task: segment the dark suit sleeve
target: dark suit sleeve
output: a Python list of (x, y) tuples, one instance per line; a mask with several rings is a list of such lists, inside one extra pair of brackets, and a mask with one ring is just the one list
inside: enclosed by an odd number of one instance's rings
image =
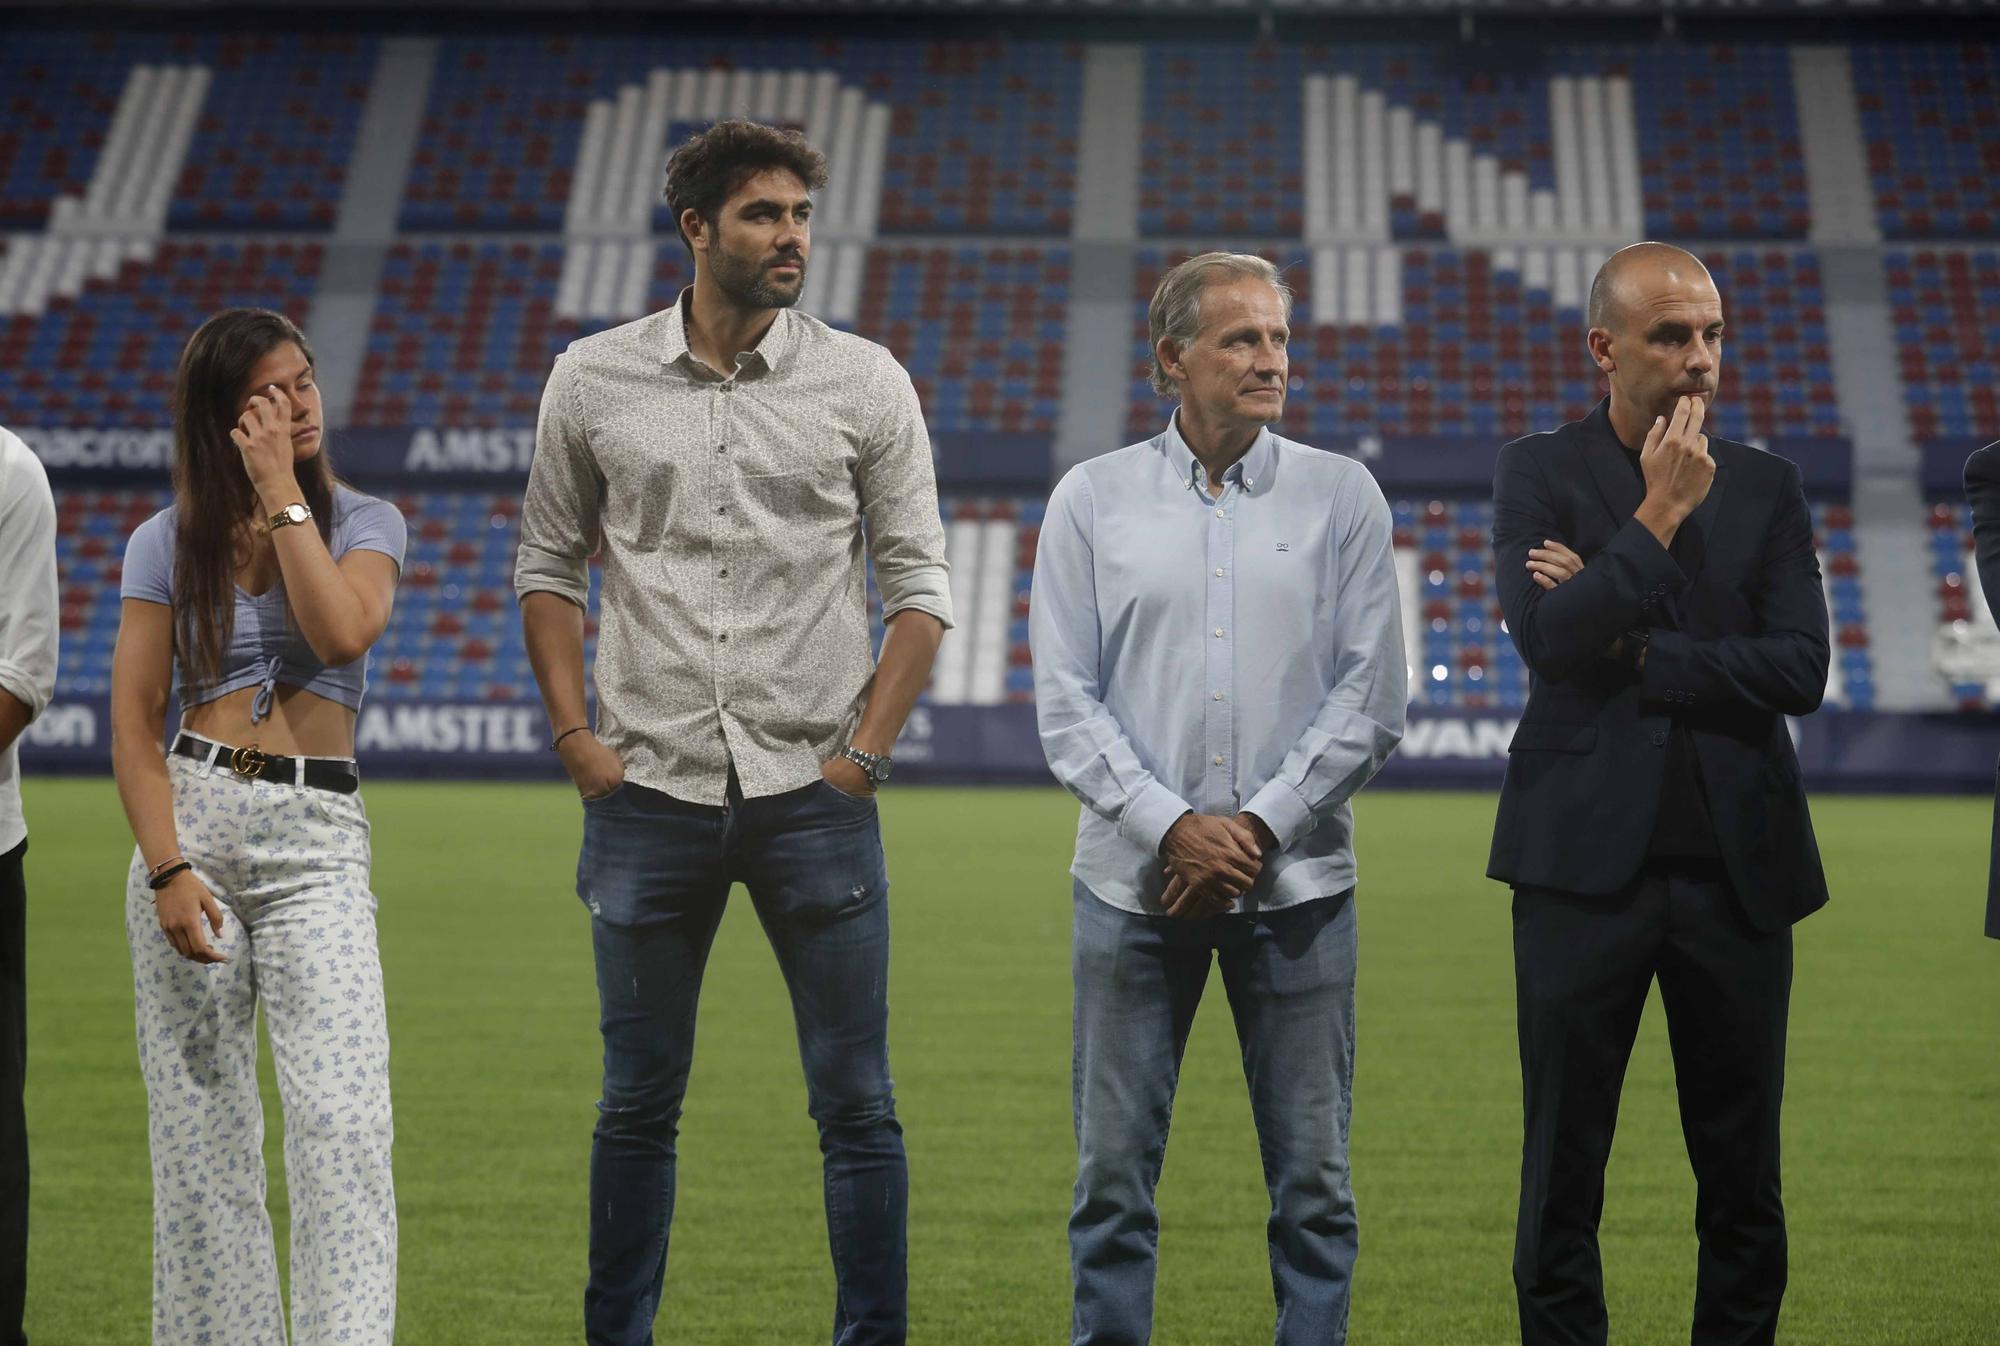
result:
[(1517, 441), (1502, 448), (1495, 475), (1493, 544), (1497, 586), (1510, 633), (1525, 664), (1539, 677), (1563, 679), (1599, 660), (1625, 631), (1646, 624), (1646, 602), (1677, 593), (1687, 584), (1684, 574), (1651, 532), (1635, 520), (1628, 520), (1603, 550), (1591, 557), (1579, 575), (1551, 590), (1543, 590), (1526, 570), (1527, 552), (1551, 539), (1562, 541), (1548, 484), (1527, 441)]
[(1758, 634), (1698, 640), (1678, 631), (1654, 630), (1641, 679), (1646, 697), (1696, 705), (1732, 702), (1786, 715), (1805, 715), (1819, 708), (1824, 695), (1830, 655), (1829, 622), (1810, 518), (1797, 468), (1787, 462), (1765, 555), (1755, 587), (1747, 595), (1761, 626)]
[(1982, 591), (1989, 606), (2000, 612), (2000, 443), (1974, 451), (1964, 468), (1964, 488), (1971, 508), (1977, 567)]

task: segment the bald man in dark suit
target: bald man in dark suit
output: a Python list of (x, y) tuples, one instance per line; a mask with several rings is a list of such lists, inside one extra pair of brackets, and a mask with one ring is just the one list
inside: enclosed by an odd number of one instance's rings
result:
[(1534, 677), (1501, 792), (1488, 875), (1511, 884), (1525, 1139), (1513, 1274), (1525, 1346), (1604, 1346), (1608, 1331), (1596, 1234), (1622, 1081), (1649, 988), (1657, 977), (1667, 1018), (1684, 1134), (1697, 1181), (1698, 1263), (1692, 1346), (1769, 1346), (1788, 1274), (1779, 1171), (1779, 1119), (1792, 966), (1791, 924), (1827, 901), (1826, 887), (1785, 716), (1811, 713), (1824, 696), (1830, 648), (1824, 595), (1798, 468), (1775, 455), (1703, 433), (1707, 406), (1718, 390), (1723, 322), (1720, 294), (1700, 261), (1680, 248), (1642, 243), (1613, 254), (1591, 287), (1589, 347), (1611, 393), (1586, 419), (1505, 445), (1496, 466), (1494, 536), (1498, 587), (1510, 634)]
[[(1964, 486), (1973, 517), (1976, 560), (1981, 586), (1990, 607), (2000, 601), (2000, 441), (1973, 452), (1964, 468)], [(1996, 814), (1993, 834), (1985, 924), (1985, 934), (2000, 939), (2000, 789), (1996, 789)]]

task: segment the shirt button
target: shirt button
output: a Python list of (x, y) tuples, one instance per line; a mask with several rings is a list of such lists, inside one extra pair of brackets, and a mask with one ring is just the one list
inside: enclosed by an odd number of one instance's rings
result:
[(1214, 637), (1218, 639), (1224, 638), (1225, 633), (1223, 628), (1218, 627), (1214, 631)]
[(1214, 571), (1214, 575), (1217, 577), (1223, 577), (1225, 573), (1224, 569), (1218, 566)]
[(1224, 694), (1219, 690), (1212, 693), (1212, 700), (1219, 702), (1224, 700)]
[(1654, 746), (1664, 746), (1667, 736), (1664, 731), (1654, 731), (1651, 741)]
[(718, 577), (727, 577), (729, 573), (727, 566), (718, 570)]
[(1215, 510), (1215, 516), (1219, 519), (1226, 518), (1226, 513), (1224, 509), (1219, 508)]
[(1213, 757), (1213, 764), (1218, 765), (1224, 764), (1224, 758), (1222, 754), (1218, 754)]
[(717, 514), (722, 514), (726, 513), (726, 505), (717, 505)]
[(724, 453), (728, 450), (726, 444), (724, 445), (717, 445), (717, 453)]
[(728, 638), (728, 634), (726, 632), (718, 634), (718, 640), (721, 642), (726, 642)]

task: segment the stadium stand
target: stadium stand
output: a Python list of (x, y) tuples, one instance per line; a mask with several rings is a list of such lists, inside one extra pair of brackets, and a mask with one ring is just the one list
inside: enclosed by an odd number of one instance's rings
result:
[(126, 542), (134, 528), (171, 501), (166, 489), (117, 490), (67, 490), (57, 493), (57, 550), (60, 599), (61, 654), (58, 695), (64, 697), (109, 695), (112, 656), (120, 612), (119, 588)]
[(111, 240), (79, 240), (43, 247), (15, 238), (0, 255), (0, 405), (14, 426), (154, 426), (162, 423), (182, 346), (199, 316), (224, 307), (247, 304), (275, 307), (307, 326), (322, 259), (321, 244), (225, 240), (126, 244)]
[(1705, 46), (1688, 54), (1699, 70), (1632, 59), (1628, 49), (1574, 46), (1499, 50), (1350, 45), (1153, 44), (1148, 48), (1140, 227), (1145, 236), (1403, 240), (1664, 235), (1710, 238), (1804, 238), (1810, 222), (1786, 48), (1770, 45)]
[(1927, 512), (1931, 577), (1935, 585), (1937, 629), (1932, 648), (1932, 661), (1945, 682), (1953, 704), (1962, 711), (1984, 711), (2000, 705), (2000, 637), (1987, 596), (1983, 593), (1976, 563), (1969, 507), (1961, 499), (1933, 501)]
[[(1252, 239), (1287, 270), (1298, 293), (1287, 432), (1309, 442), (1469, 440), (1488, 445), (1583, 413), (1601, 392), (1581, 349), (1583, 291), (1603, 249), (1644, 229), (1700, 239), (1734, 316), (1718, 429), (1742, 437), (1823, 439), (1841, 434), (1818, 255), (1793, 243), (1809, 226), (1786, 47), (1695, 48), (1707, 73), (1690, 81), (1619, 46), (1551, 47), (1538, 63), (1447, 47), (1146, 43), (1136, 227), (1144, 238)], [(373, 304), (351, 409), (340, 431), (532, 427), (550, 361), (571, 339), (668, 304), (691, 272), (657, 197), (658, 149), (720, 110), (763, 108), (791, 124), (824, 126), (861, 185), (822, 205), (816, 313), (887, 345), (912, 373), (934, 433), (1054, 438), (1062, 421), (1084, 50), (1061, 42), (695, 37), (644, 41), (506, 36), (443, 38)], [(275, 305), (309, 323), (336, 211), (379, 43), (376, 39), (46, 34), (0, 51), (11, 115), (0, 130), (0, 221), (38, 231), (0, 239), (0, 413), (16, 426), (159, 426), (190, 317), (235, 302)], [(389, 700), (518, 702), (534, 698), (509, 594), (519, 506), (511, 489), (389, 487), (412, 521), (412, 547), (394, 622), (376, 653), (375, 682)], [(1416, 701), (1443, 710), (1518, 710), (1527, 680), (1493, 606), (1486, 503), (1448, 495), (1394, 498)], [(1917, 438), (1998, 436), (2000, 266), (1992, 250), (1937, 248), (1886, 256), (1910, 422)], [(946, 481), (942, 506), (962, 633), (945, 645), (928, 703), (992, 705), (1032, 698), (1025, 620), (1041, 497)], [(1856, 83), (1868, 131), (1943, 183), (1981, 122), (1991, 48), (1855, 47)], [(64, 664), (65, 692), (100, 695), (106, 688), (119, 542), (161, 493), (61, 486), (64, 623), (82, 656)], [(1813, 502), (1837, 645), (1834, 701), (1871, 707), (1874, 671), (1852, 516), (1840, 500)], [(1156, 433), (1166, 409), (1145, 384), (1145, 300), (1176, 247), (1137, 248), (1133, 373), (1124, 418), (1131, 439)], [(140, 163), (139, 113), (186, 119), (187, 144), (121, 214), (102, 160)], [(1936, 576), (1943, 625), (1968, 611), (1962, 510)], [(1981, 227), (1930, 200), (1931, 233)], [(265, 70), (309, 72), (276, 90)]]
[[(561, 244), (459, 240), (398, 243), (387, 259), (353, 416), (354, 425), (532, 426), (551, 360), (571, 341), (612, 324), (612, 318), (563, 316), (594, 305), (561, 296), (564, 250)], [(868, 250), (856, 331), (890, 347), (913, 375), (932, 430), (1053, 433), (1060, 396), (1061, 346), (1067, 311), (1069, 262), (1064, 248), (882, 246)], [(652, 273), (637, 273), (645, 288), (626, 310), (645, 313), (667, 306), (693, 276), (679, 242), (650, 245)]]
[[(611, 319), (563, 316), (560, 291), (564, 251), (560, 243), (461, 241), (398, 242), (386, 260), (351, 421), (358, 426), (450, 425), (465, 426), (533, 426), (550, 364), (572, 340), (611, 325)], [(692, 277), (686, 254), (677, 243), (655, 248), (651, 275), (640, 272), (646, 306), (664, 307)]]
[(1885, 259), (1888, 292), (1911, 435), (1919, 442), (1936, 439), (2000, 439), (2000, 250), (1892, 250)]
[[(889, 233), (1060, 234), (1068, 229), (1073, 203), (1081, 48), (1045, 42), (969, 42), (676, 39), (671, 41), (565, 40), (509, 36), (447, 41), (442, 48), (401, 217), (404, 230), (555, 230), (565, 228), (565, 211), (578, 177), (593, 99), (645, 109), (631, 133), (664, 145), (725, 110), (769, 106), (773, 119), (813, 129), (819, 119), (832, 126), (841, 109), (815, 103), (814, 71), (836, 75), (844, 97), (882, 102), (888, 108), (886, 158), (879, 173), (879, 229)], [(646, 207), (654, 232), (673, 233), (664, 208), (653, 206), (662, 158), (644, 157)], [(824, 140), (836, 160), (854, 142), (841, 133)]]
[(1851, 49), (1854, 80), (1881, 229), (1888, 239), (1991, 238), (2000, 230), (2000, 45), (1973, 40), (1949, 43), (1855, 43)]
[(52, 33), (32, 42), (0, 43), (0, 104), (6, 111), (0, 122), (0, 228), (39, 228), (46, 224), (58, 195), (80, 197), (87, 188), (108, 130), (131, 59), (115, 43), (76, 33)]
[[(518, 544), (520, 500), (516, 494), (473, 491), (424, 491), (390, 495), (411, 525), (405, 569), (392, 622), (375, 650), (372, 678), (385, 700), (514, 701), (534, 698), (535, 686), (522, 641), (512, 591), (514, 557)], [(592, 608), (585, 627), (586, 659), (594, 655), (596, 636), (595, 596), (599, 575), (592, 565)]]
[(910, 372), (932, 430), (1053, 433), (1059, 411), (1070, 271), (1067, 248), (989, 247), (926, 248), (885, 246), (870, 250), (856, 331), (891, 349)]
[[(245, 229), (323, 231), (332, 228), (378, 46), (370, 38), (216, 33), (132, 34), (48, 31), (0, 46), (0, 90), (8, 113), (0, 127), (0, 226), (37, 227), (76, 216), (126, 225), (163, 221), (176, 230)], [(184, 161), (178, 179), (150, 183), (149, 172)], [(93, 183), (102, 153), (114, 175)]]
[(204, 66), (212, 76), (169, 213), (168, 224), (174, 230), (247, 229), (325, 231), (333, 225), (377, 53), (375, 40), (343, 36), (244, 35), (177, 36), (167, 40), (169, 59)]

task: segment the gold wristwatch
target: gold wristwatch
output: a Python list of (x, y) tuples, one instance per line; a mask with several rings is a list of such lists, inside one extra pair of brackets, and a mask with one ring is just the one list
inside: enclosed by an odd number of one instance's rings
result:
[(299, 502), (293, 502), (271, 516), (268, 521), (268, 528), (272, 531), (284, 526), (305, 524), (314, 518), (312, 512), (306, 504)]

